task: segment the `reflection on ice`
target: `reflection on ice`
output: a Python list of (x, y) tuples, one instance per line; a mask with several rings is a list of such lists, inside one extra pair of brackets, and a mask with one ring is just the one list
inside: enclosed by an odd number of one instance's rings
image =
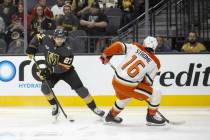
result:
[[(171, 121), (185, 121), (184, 125), (168, 125), (160, 127), (153, 127), (145, 125), (146, 108), (130, 107), (126, 108), (120, 115), (124, 120), (122, 124), (116, 124), (108, 125), (103, 122), (100, 118), (84, 107), (85, 108), (65, 108), (65, 111), (75, 119), (75, 122), (72, 123), (68, 121), (61, 115), (58, 122), (56, 124), (52, 124), (50, 108), (0, 108), (0, 140), (70, 140), (97, 140), (101, 139), (106, 140), (126, 140), (130, 139), (153, 140), (175, 140), (179, 139), (188, 140), (208, 140), (210, 136), (210, 108), (186, 108), (162, 107), (160, 111)], [(108, 108), (103, 108), (107, 111), (108, 111)]]

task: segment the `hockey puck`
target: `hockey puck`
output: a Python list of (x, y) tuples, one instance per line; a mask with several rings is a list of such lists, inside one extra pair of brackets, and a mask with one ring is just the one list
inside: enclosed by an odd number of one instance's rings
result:
[(73, 122), (76, 120), (71, 119), (68, 121)]

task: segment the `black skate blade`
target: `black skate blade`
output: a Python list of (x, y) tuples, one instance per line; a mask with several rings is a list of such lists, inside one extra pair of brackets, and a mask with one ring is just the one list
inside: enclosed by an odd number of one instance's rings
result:
[(104, 119), (103, 121), (105, 125), (112, 125), (117, 124), (115, 125), (120, 124), (123, 122), (121, 121), (122, 122), (110, 121), (108, 122)]
[(167, 124), (165, 123), (160, 124), (149, 122), (147, 122), (146, 125), (149, 126), (165, 126)]
[(105, 125), (109, 125), (111, 126), (114, 125), (112, 126), (117, 125), (121, 125), (121, 123), (113, 122), (108, 122), (104, 121), (103, 124)]
[(169, 121), (168, 124), (175, 125), (182, 125), (186, 123), (185, 121)]

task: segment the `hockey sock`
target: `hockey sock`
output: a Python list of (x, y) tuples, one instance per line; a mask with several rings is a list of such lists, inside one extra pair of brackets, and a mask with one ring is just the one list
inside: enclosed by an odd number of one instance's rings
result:
[(117, 100), (111, 110), (112, 116), (115, 117), (125, 108), (118, 107), (120, 106), (117, 104)]
[(160, 104), (155, 105), (151, 104), (151, 101), (149, 101), (148, 108), (148, 114), (154, 116), (156, 113)]
[(92, 97), (93, 96), (88, 95), (87, 97), (83, 98), (84, 101), (91, 110), (94, 110), (96, 107), (96, 105)]
[(86, 105), (92, 110), (94, 110), (96, 107), (96, 105), (94, 101), (93, 101), (90, 103)]
[(121, 99), (123, 100), (118, 99), (116, 100), (114, 105), (113, 106), (111, 110), (112, 116), (116, 117), (125, 107), (128, 103), (129, 101), (130, 103), (131, 98), (126, 98), (128, 99)]
[(158, 109), (150, 108), (147, 109), (149, 115), (154, 116), (156, 113)]
[(53, 105), (57, 104), (55, 99), (53, 98), (52, 100), (48, 100), (48, 102), (52, 105)]
[(51, 93), (47, 95), (45, 95), (48, 101), (51, 105), (53, 105), (57, 104), (56, 100), (55, 99)]
[(96, 105), (93, 98), (92, 97), (89, 93), (88, 89), (83, 86), (84, 87), (80, 87), (80, 88), (75, 90), (77, 94), (81, 97), (90, 109), (93, 110), (96, 108)]
[(112, 116), (115, 117), (122, 111), (118, 111), (113, 108), (112, 107), (111, 112)]

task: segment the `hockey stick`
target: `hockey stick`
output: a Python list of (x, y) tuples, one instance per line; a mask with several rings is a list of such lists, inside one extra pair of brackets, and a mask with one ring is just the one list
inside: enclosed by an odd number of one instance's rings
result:
[[(183, 121), (177, 122), (169, 121), (161, 112), (157, 110), (157, 112), (161, 118), (165, 120), (168, 124), (179, 125), (184, 124), (182, 123), (186, 123)], [(116, 69), (109, 61), (108, 63), (113, 70), (116, 71)], [(149, 103), (146, 99), (145, 102), (147, 102), (149, 105)]]
[[(45, 82), (45, 83), (50, 90), (50, 91), (52, 94), (58, 105), (66, 119), (71, 122), (74, 122), (74, 119), (73, 119), (68, 116), (67, 115), (60, 104), (60, 103), (57, 98), (51, 87), (49, 85), (48, 81), (45, 79), (42, 81)], [(41, 72), (41, 69), (38, 64), (36, 60), (35, 61), (35, 57), (33, 57), (33, 60), (39, 72)]]

